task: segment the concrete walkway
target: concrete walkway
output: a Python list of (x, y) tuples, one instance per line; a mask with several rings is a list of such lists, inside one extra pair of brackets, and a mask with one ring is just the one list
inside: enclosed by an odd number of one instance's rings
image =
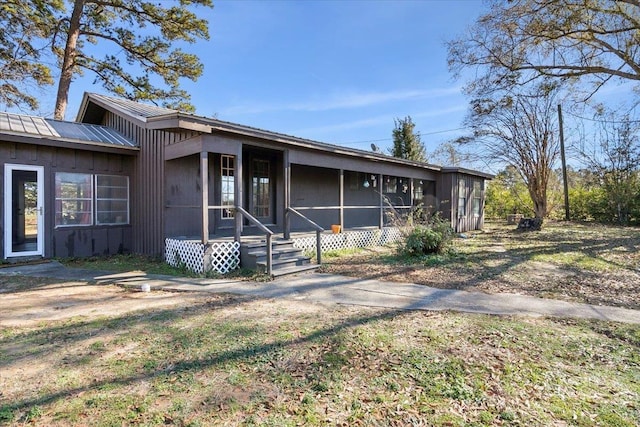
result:
[(360, 279), (335, 275), (314, 273), (285, 277), (269, 282), (257, 282), (234, 280), (204, 279), (142, 274), (134, 272), (116, 274), (98, 271), (68, 268), (55, 261), (39, 264), (0, 268), (0, 275), (23, 275), (95, 282), (99, 284), (116, 284), (138, 288), (147, 283), (152, 288), (174, 291), (190, 291), (239, 294), (270, 298), (286, 298), (315, 302), (344, 304), (410, 310), (449, 310), (461, 312), (502, 315), (547, 316), (594, 319), (640, 324), (640, 310), (576, 303), (512, 294), (492, 294), (433, 288), (421, 285)]

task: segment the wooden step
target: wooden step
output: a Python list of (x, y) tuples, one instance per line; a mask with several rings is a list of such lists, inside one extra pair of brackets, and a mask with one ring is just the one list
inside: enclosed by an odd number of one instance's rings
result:
[[(314, 270), (320, 266), (311, 264), (311, 259), (303, 254), (304, 250), (293, 247), (293, 242), (289, 240), (277, 239), (272, 240), (272, 276), (277, 277), (284, 275), (300, 273)], [(241, 264), (244, 268), (260, 270), (266, 273), (267, 267), (267, 249), (265, 241), (252, 241), (241, 244)]]

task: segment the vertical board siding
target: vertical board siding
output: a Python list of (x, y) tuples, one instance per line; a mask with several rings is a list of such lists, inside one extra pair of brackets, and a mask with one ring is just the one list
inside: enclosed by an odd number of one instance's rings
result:
[[(455, 232), (463, 232), (482, 229), (484, 222), (484, 179), (482, 178), (460, 173), (451, 173), (450, 185), (451, 203), (451, 215), (452, 225)], [(460, 179), (464, 180), (465, 213), (461, 216), (458, 215), (459, 181)], [(474, 193), (474, 182), (480, 182), (480, 211), (478, 216), (474, 215), (473, 211)]]
[(164, 237), (165, 227), (164, 208), (165, 204), (164, 159), (164, 146), (191, 138), (200, 133), (192, 131), (171, 131), (146, 129), (111, 112), (106, 112), (102, 124), (113, 128), (137, 143), (140, 149), (132, 178), (131, 189), (131, 222), (133, 226), (133, 252), (151, 255), (160, 255), (164, 253)]

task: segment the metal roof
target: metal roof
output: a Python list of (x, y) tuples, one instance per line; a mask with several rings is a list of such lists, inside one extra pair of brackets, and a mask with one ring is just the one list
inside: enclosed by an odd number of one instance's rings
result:
[(60, 121), (49, 119), (45, 119), (47, 123), (57, 131), (62, 138), (75, 140), (111, 144), (111, 145), (127, 147), (136, 147), (135, 143), (126, 138), (115, 130), (104, 126), (89, 124), (72, 122)]
[(340, 146), (333, 144), (316, 141), (276, 132), (216, 119), (150, 105), (134, 101), (88, 92), (84, 96), (83, 104), (78, 114), (77, 120), (82, 121), (88, 103), (93, 102), (102, 107), (111, 110), (116, 110), (129, 117), (138, 119), (145, 123), (168, 120), (178, 118), (183, 120), (182, 126), (191, 122), (206, 125), (209, 129), (207, 133), (214, 129), (221, 131), (263, 138), (276, 142), (305, 146), (337, 154), (343, 154), (368, 158), (379, 161), (403, 164), (434, 170), (440, 170), (440, 166), (398, 158), (379, 153)]
[(114, 106), (120, 110), (130, 115), (137, 116), (143, 118), (149, 118), (161, 116), (165, 116), (178, 113), (177, 110), (170, 109), (133, 101), (127, 99), (111, 97), (94, 93), (90, 93), (92, 99), (101, 101)]
[[(161, 124), (166, 123), (168, 128), (176, 125), (175, 119), (180, 120), (179, 127), (208, 133), (214, 130), (267, 139), (271, 141), (321, 150), (329, 153), (353, 156), (389, 163), (394, 163), (440, 171), (445, 171), (442, 166), (398, 158), (380, 153), (346, 147), (334, 144), (316, 141), (276, 132), (225, 121), (215, 118), (211, 118), (146, 104), (140, 102), (88, 92), (84, 94), (83, 105), (78, 112), (77, 121), (82, 121), (87, 111), (87, 106), (92, 102), (104, 109), (116, 110), (130, 118), (139, 120), (146, 124), (155, 123)], [(447, 172), (458, 172), (480, 176), (490, 179), (493, 175), (482, 172), (459, 168), (448, 168)], [(196, 127), (189, 127), (190, 124), (207, 125), (204, 131)], [(163, 127), (155, 127), (156, 130)]]
[(136, 144), (113, 129), (106, 127), (97, 125), (62, 121), (33, 116), (0, 112), (0, 132), (26, 135), (55, 140), (63, 140), (73, 142), (87, 143), (91, 144), (94, 143), (114, 146), (131, 148), (136, 147)]
[(0, 131), (5, 132), (12, 132), (24, 134), (37, 135), (43, 137), (58, 137), (60, 136), (47, 122), (44, 118), (40, 117), (6, 113), (0, 112)]

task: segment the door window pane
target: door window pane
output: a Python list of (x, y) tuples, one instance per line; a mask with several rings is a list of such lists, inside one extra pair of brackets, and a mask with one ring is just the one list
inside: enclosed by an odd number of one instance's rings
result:
[(230, 208), (222, 209), (222, 218), (234, 218), (234, 212), (233, 207), (235, 207), (235, 173), (234, 156), (222, 155), (221, 158), (221, 184), (222, 206), (227, 206)]
[(253, 211), (252, 214), (256, 217), (270, 217), (270, 176), (269, 172), (270, 165), (269, 161), (263, 160), (253, 160), (252, 192)]

